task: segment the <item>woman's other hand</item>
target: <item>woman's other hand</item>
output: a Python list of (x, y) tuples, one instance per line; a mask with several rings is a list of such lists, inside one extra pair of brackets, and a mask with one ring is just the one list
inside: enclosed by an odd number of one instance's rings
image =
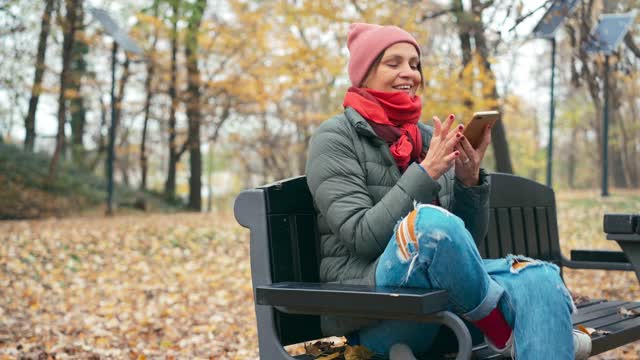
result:
[(455, 120), (455, 116), (451, 113), (443, 124), (438, 117), (433, 116), (434, 126), (434, 131), (427, 154), (421, 165), (425, 169), (432, 179), (436, 180), (453, 166), (455, 160), (460, 156), (460, 151), (455, 149), (463, 137), (461, 132), (462, 128), (461, 125), (451, 130), (451, 126)]
[(478, 185), (479, 177), (480, 164), (491, 141), (491, 126), (486, 126), (484, 130), (482, 141), (476, 150), (474, 149), (466, 137), (463, 136), (458, 145), (457, 149), (460, 153), (460, 156), (455, 159), (455, 176), (466, 186), (474, 186)]

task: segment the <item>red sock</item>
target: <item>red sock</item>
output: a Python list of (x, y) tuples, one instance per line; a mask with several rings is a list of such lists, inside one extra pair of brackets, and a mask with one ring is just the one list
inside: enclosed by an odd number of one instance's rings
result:
[(504, 318), (501, 312), (496, 308), (495, 308), (485, 317), (474, 322), (474, 323), (498, 349), (503, 349), (511, 336), (512, 330)]

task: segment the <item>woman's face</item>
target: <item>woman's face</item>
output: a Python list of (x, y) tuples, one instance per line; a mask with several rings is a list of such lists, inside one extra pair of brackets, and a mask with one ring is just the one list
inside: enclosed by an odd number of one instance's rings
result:
[(422, 78), (418, 66), (420, 61), (418, 53), (415, 47), (411, 43), (401, 42), (393, 45), (387, 48), (384, 53), (379, 64), (371, 70), (362, 87), (364, 87), (379, 91), (393, 92), (398, 91), (406, 92), (411, 96), (415, 95), (417, 90), (421, 83)]

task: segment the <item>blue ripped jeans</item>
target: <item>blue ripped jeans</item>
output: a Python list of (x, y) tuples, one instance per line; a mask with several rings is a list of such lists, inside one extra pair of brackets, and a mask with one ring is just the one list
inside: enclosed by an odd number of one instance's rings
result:
[[(472, 322), (483, 318), (497, 306), (514, 332), (516, 359), (574, 359), (571, 314), (575, 308), (568, 292), (561, 279), (558, 268), (553, 264), (511, 255), (502, 259), (482, 260), (472, 237), (461, 219), (444, 209), (430, 205), (418, 205), (415, 211), (413, 225), (407, 228), (406, 221), (399, 223), (387, 247), (381, 256), (376, 271), (376, 283), (380, 286), (394, 286), (447, 289), (453, 311)], [(359, 343), (382, 355), (388, 356), (389, 347), (398, 342), (406, 343), (416, 353), (428, 352), (440, 325), (405, 321), (385, 320), (374, 326), (359, 330), (357, 336)], [(513, 264), (524, 261), (526, 266), (515, 268)], [(409, 240), (410, 232), (415, 234), (415, 242)]]

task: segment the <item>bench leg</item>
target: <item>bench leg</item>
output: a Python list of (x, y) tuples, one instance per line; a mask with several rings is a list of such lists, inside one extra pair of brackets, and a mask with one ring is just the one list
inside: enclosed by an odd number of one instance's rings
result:
[(467, 327), (460, 317), (449, 311), (442, 311), (435, 314), (426, 316), (416, 319), (418, 321), (433, 323), (439, 323), (449, 327), (455, 333), (458, 343), (458, 353), (456, 357), (457, 360), (467, 360), (471, 358), (472, 352), (472, 339), (469, 331)]

